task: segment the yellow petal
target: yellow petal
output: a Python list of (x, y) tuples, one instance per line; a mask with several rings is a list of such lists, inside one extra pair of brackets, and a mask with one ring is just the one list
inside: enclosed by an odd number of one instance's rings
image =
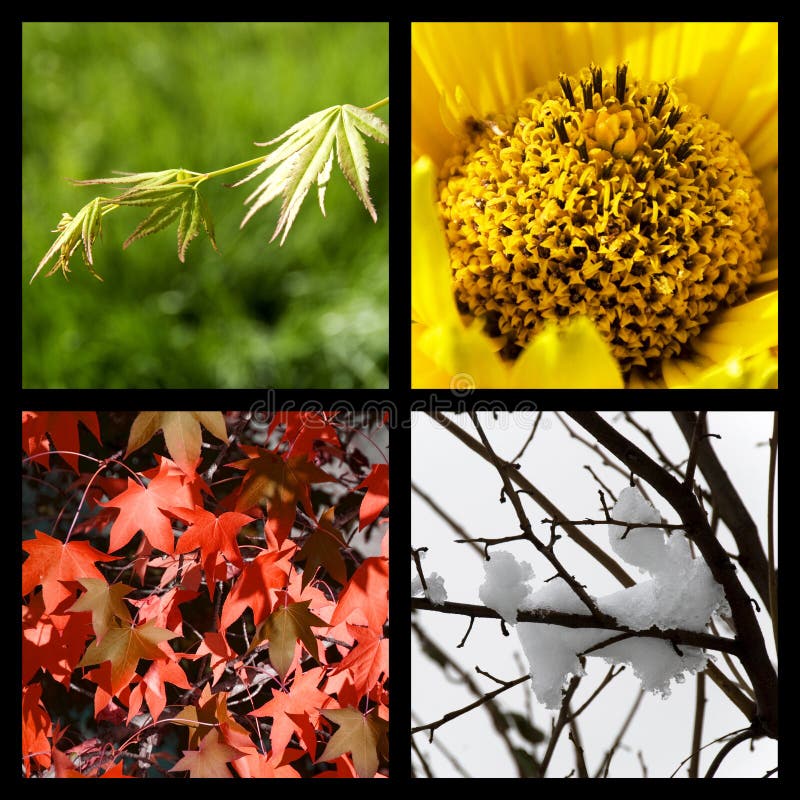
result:
[(423, 157), (412, 166), (412, 317), (415, 322), (430, 325), (445, 323), (451, 326), (460, 323), (451, 284), (449, 255), (442, 225), (436, 214), (434, 202), (435, 174), (433, 163), (428, 157)]
[[(465, 391), (473, 389), (507, 388), (509, 384), (509, 370), (496, 354), (488, 337), (474, 324), (467, 328), (458, 320), (455, 325), (441, 324), (421, 329), (412, 340), (414, 347), (412, 354), (412, 388), (438, 388)], [(424, 385), (420, 382), (425, 380), (437, 383)]]
[(624, 384), (616, 361), (594, 326), (587, 318), (577, 317), (567, 326), (550, 326), (538, 334), (516, 361), (512, 370), (513, 386), (520, 388), (623, 388)]

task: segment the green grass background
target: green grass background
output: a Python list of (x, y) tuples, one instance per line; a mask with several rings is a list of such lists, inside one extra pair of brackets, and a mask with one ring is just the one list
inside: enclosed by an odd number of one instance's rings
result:
[[(241, 231), (245, 199), (258, 182), (233, 189), (223, 186), (248, 174), (244, 170), (204, 183), (221, 254), (215, 253), (204, 233), (189, 246), (185, 265), (178, 262), (175, 225), (122, 249), (122, 243), (145, 215), (141, 209), (118, 209), (104, 218), (103, 238), (96, 243), (94, 259), (103, 284), (89, 274), (78, 251), (74, 254), (69, 283), (59, 274), (27, 283), (54, 238), (53, 230), (65, 210), (73, 214), (107, 187), (75, 187), (66, 180), (113, 176), (114, 171), (140, 172), (178, 167), (207, 172), (266, 154), (252, 142), (269, 140), (309, 114), (340, 102), (366, 106), (388, 95), (388, 24), (374, 23), (24, 23), (23, 28), (23, 182), (22, 379), (24, 388), (355, 388), (388, 386), (388, 148), (367, 139), (371, 165), (370, 189), (379, 217), (375, 225), (335, 165), (326, 200), (327, 218), (322, 217), (312, 188), (284, 245), (268, 244), (278, 218), (280, 199), (258, 212)], [(375, 112), (388, 121), (388, 106)]]

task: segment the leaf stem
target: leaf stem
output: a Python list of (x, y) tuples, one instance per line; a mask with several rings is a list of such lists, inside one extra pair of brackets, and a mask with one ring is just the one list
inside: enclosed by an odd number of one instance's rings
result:
[(388, 96), (377, 102), (363, 108), (367, 111), (373, 111), (386, 105), (388, 105), (389, 101), (389, 97)]

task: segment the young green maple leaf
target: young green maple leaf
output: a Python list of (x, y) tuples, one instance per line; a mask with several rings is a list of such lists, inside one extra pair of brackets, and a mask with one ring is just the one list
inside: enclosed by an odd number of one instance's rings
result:
[(344, 709), (324, 709), (319, 713), (340, 726), (330, 739), (318, 761), (330, 761), (350, 751), (357, 774), (361, 778), (372, 778), (378, 770), (381, 755), (388, 757), (388, 722), (378, 715), (378, 708), (374, 707), (367, 715), (362, 714), (358, 709), (352, 707)]
[(388, 126), (380, 117), (362, 108), (346, 104), (320, 111), (297, 123), (275, 139), (256, 145), (269, 146), (282, 142), (253, 172), (232, 186), (239, 186), (273, 167), (276, 168), (244, 202), (253, 204), (241, 223), (243, 227), (254, 213), (281, 194), (283, 201), (277, 226), (270, 241), (282, 233), (280, 244), (282, 245), (312, 184), (317, 183), (320, 208), (325, 216), (324, 198), (332, 167), (335, 145), (339, 167), (374, 221), (377, 221), (377, 214), (368, 193), (369, 165), (367, 152), (362, 135), (368, 136), (381, 143), (388, 144)]
[(60, 268), (65, 278), (70, 271), (69, 262), (76, 249), (82, 245), (84, 262), (92, 275), (102, 281), (102, 277), (94, 271), (92, 247), (95, 240), (101, 233), (103, 208), (109, 204), (106, 199), (100, 197), (93, 200), (82, 208), (74, 218), (65, 211), (55, 230), (59, 235), (40, 262), (29, 283), (35, 279), (56, 252), (60, 254), (54, 265), (47, 274), (48, 278)]

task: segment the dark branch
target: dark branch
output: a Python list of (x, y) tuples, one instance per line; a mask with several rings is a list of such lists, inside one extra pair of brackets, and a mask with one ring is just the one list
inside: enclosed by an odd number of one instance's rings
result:
[[(647, 630), (633, 631), (612, 618), (601, 620), (587, 614), (579, 614), (546, 610), (518, 611), (518, 622), (524, 622), (556, 625), (572, 628), (590, 628), (614, 631), (632, 636), (641, 636), (651, 638), (658, 638), (690, 646), (727, 652), (738, 655), (740, 650), (737, 640), (708, 634), (677, 629), (663, 630), (653, 627)], [(502, 619), (501, 615), (492, 609), (478, 605), (450, 602), (439, 605), (435, 605), (426, 598), (411, 598), (411, 608), (442, 613), (457, 614), (477, 618)]]
[[(687, 535), (696, 545), (716, 581), (722, 585), (732, 613), (741, 647), (739, 656), (755, 690), (759, 721), (765, 733), (773, 738), (777, 737), (778, 719), (777, 675), (768, 655), (762, 633), (748, 596), (738, 579), (735, 569), (718, 540), (712, 535), (707, 518), (690, 487), (681, 484), (667, 471), (622, 435), (596, 412), (570, 411), (571, 417), (659, 493), (675, 510), (683, 523)], [(702, 450), (701, 444), (698, 448), (698, 460)]]

